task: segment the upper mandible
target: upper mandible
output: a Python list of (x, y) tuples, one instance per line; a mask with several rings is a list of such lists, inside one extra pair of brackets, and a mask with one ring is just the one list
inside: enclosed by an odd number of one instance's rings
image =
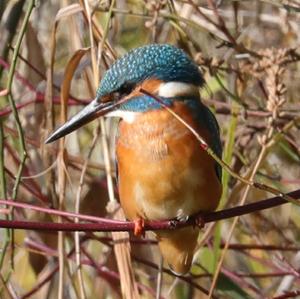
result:
[(166, 82), (174, 81), (179, 82), (190, 83), (199, 86), (203, 85), (204, 81), (201, 73), (198, 67), (184, 51), (174, 46), (167, 44), (151, 44), (149, 45), (143, 46), (130, 51), (125, 55), (116, 61), (105, 73), (100, 83), (97, 93), (97, 99), (116, 91), (128, 84), (128, 85), (137, 84), (149, 78), (154, 78)]

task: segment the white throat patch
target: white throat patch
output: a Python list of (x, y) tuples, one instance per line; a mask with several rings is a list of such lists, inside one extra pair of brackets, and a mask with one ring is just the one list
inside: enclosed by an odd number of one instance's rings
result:
[(130, 123), (130, 124), (134, 122), (136, 118), (140, 113), (138, 112), (129, 111), (119, 110), (114, 110), (116, 111), (112, 111), (106, 114), (105, 117), (115, 117), (122, 118), (125, 122)]
[(192, 96), (199, 95), (199, 92), (198, 87), (192, 84), (180, 82), (168, 82), (166, 83), (161, 83), (158, 90), (158, 95), (162, 97), (170, 98), (178, 96)]

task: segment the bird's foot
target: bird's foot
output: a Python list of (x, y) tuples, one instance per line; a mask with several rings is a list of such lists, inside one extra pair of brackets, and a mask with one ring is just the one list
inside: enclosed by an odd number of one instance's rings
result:
[(197, 215), (194, 220), (194, 226), (196, 226), (200, 229), (204, 228), (205, 224), (205, 222), (203, 218), (202, 219), (201, 215)]
[(205, 222), (201, 215), (194, 215), (190, 216), (186, 215), (180, 215), (170, 221), (170, 224), (172, 228), (176, 228), (180, 223), (190, 223), (194, 226), (192, 227), (197, 227), (200, 229), (204, 228), (205, 224)]
[(180, 215), (175, 218), (169, 221), (170, 226), (174, 229), (178, 227), (179, 224), (180, 226), (180, 223), (185, 223), (189, 221), (190, 217), (191, 216), (185, 215)]
[(144, 219), (140, 217), (141, 218), (139, 218), (135, 220), (134, 221), (134, 235), (137, 237), (145, 236), (145, 232), (144, 229), (145, 225), (145, 221)]
[(176, 217), (177, 221), (182, 222), (188, 222), (191, 216), (187, 215), (181, 215)]

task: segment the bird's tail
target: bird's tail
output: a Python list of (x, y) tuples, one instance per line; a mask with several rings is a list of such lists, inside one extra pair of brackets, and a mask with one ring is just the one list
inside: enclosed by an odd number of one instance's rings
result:
[(175, 274), (182, 275), (186, 274), (190, 269), (192, 262), (194, 251), (197, 243), (197, 239), (199, 231), (190, 227), (168, 232), (158, 232), (157, 236), (161, 253), (164, 259), (168, 264), (170, 268)]

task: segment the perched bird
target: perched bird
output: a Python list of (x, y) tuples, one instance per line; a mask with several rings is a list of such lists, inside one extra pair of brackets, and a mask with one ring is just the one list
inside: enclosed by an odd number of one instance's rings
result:
[[(103, 115), (122, 118), (119, 123), (116, 150), (120, 201), (127, 218), (136, 221), (140, 219), (161, 220), (176, 218), (182, 219), (201, 211), (211, 211), (217, 208), (222, 191), (221, 180), (221, 168), (202, 148), (190, 129), (165, 109), (164, 104), (170, 108), (202, 137), (220, 158), (222, 151), (218, 125), (213, 113), (200, 101), (199, 88), (205, 83), (197, 65), (181, 50), (169, 44), (152, 44), (132, 50), (118, 60), (107, 70), (102, 79), (95, 99), (87, 106), (51, 135), (45, 142), (51, 142), (71, 132), (94, 119)], [(199, 231), (191, 226), (172, 231), (158, 231), (156, 234), (162, 256), (176, 274), (183, 274), (190, 270)], [(116, 102), (121, 99), (127, 99), (117, 106)], [(163, 101), (158, 103), (157, 98)]]

